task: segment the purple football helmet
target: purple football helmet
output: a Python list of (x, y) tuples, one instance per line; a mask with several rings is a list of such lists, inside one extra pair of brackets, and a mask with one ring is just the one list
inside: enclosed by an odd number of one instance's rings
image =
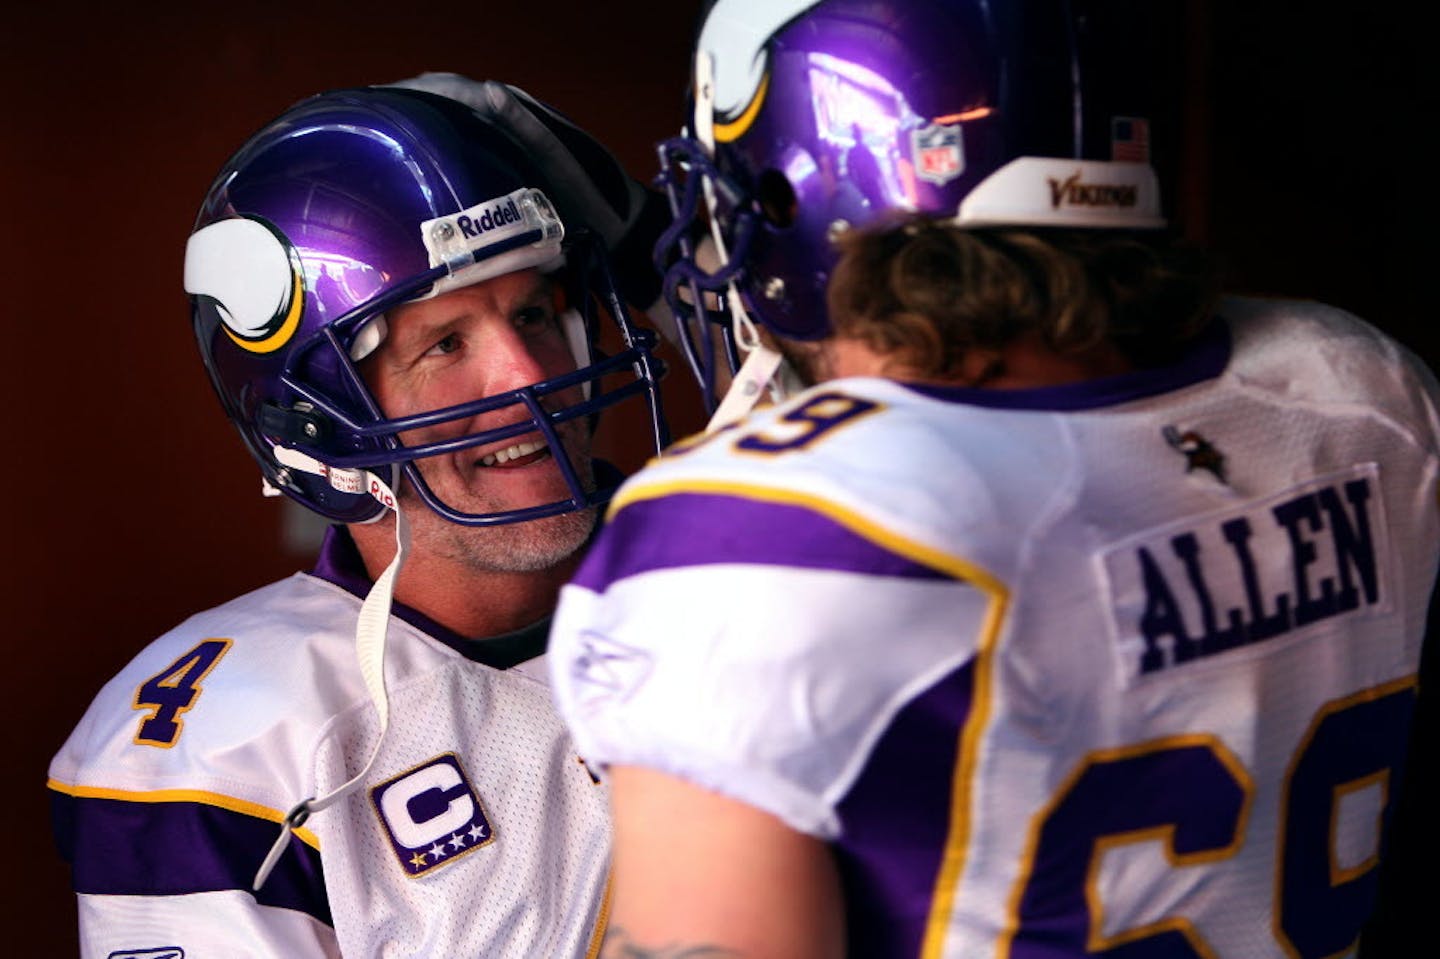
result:
[[(892, 211), (923, 212), (967, 225), (1150, 230), (1165, 228), (1158, 170), (1168, 168), (1173, 134), (1171, 110), (1180, 76), (1178, 6), (1140, 0), (714, 0), (702, 18), (695, 49), (693, 112), (684, 136), (661, 144), (661, 182), (669, 192), (675, 221), (655, 249), (668, 299), (686, 334), (682, 342), (712, 409), (715, 356), (705, 319), (729, 328), (730, 321), (717, 310), (694, 307), (733, 291), (748, 316), (778, 336), (809, 341), (829, 335), (824, 289), (836, 258), (834, 236)], [(697, 246), (695, 223), (708, 217), (707, 240)], [(727, 342), (729, 364), (735, 366), (734, 342)]]
[[(567, 454), (556, 428), (573, 419), (591, 423), (599, 411), (629, 397), (644, 399), (657, 451), (667, 442), (660, 404), (654, 333), (634, 327), (612, 282), (604, 254), (582, 223), (562, 223), (533, 167), (508, 139), (461, 104), (426, 92), (378, 87), (328, 92), (299, 102), (254, 135), (225, 165), (206, 196), (186, 251), (185, 283), (203, 361), (220, 399), (270, 486), (333, 521), (352, 523), (377, 519), (386, 509), (367, 476), (396, 489), (402, 472), (428, 507), (456, 524), (487, 525), (531, 519), (599, 504), (614, 491), (614, 481), (593, 489)], [(384, 311), (399, 304), (526, 268), (554, 274), (569, 306), (562, 319), (578, 366), (574, 372), (472, 402), (399, 418), (384, 416), (356, 366), (385, 336)], [(569, 487), (570, 497), (522, 509), (488, 513), (464, 512), (442, 501), (426, 483), (415, 461), (531, 433), (544, 437)], [(504, 409), (525, 414), (519, 423), (408, 447), (399, 434)], [(595, 347), (605, 322), (618, 326), (620, 349), (605, 357)]]

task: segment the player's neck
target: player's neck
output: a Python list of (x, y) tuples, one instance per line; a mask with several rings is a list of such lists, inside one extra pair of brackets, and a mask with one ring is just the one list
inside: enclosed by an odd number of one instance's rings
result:
[(401, 602), (416, 609), (460, 635), (472, 638), (483, 638), (503, 634), (532, 624), (550, 615), (556, 606), (560, 589), (574, 571), (575, 560), (566, 561), (557, 566), (534, 572), (477, 571), (452, 562), (429, 557), (409, 559), (397, 583), (396, 597)]
[(861, 341), (845, 338), (826, 341), (823, 370), (831, 378), (843, 376), (878, 376), (897, 380), (991, 389), (1022, 389), (1057, 386), (1117, 375), (1132, 370), (1132, 365), (1116, 347), (1106, 343), (1079, 353), (1059, 353), (1045, 346), (1038, 335), (1023, 335), (999, 350), (969, 350), (961, 358), (959, 367), (952, 376), (940, 377), (917, 375), (891, 361), (890, 357), (877, 353)]

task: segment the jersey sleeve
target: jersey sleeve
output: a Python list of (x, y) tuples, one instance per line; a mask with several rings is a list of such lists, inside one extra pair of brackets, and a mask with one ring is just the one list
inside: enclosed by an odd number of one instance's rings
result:
[(301, 648), (292, 634), (278, 628), (257, 630), (245, 612), (265, 600), (238, 600), (223, 614), (209, 613), (193, 618), (141, 651), (97, 696), (51, 763), (48, 784), (57, 850), (70, 863), (85, 956), (175, 955), (321, 956), (338, 954), (317, 835), (301, 827), (261, 890), (250, 890), (258, 868), (278, 836), (286, 807), (306, 792), (309, 747), (317, 721), (304, 694), (312, 679), (299, 668), (276, 669), (286, 651)]
[(338, 953), (315, 839), (296, 837), (261, 890), (250, 891), (256, 869), (278, 834), (280, 812), (211, 791), (186, 789), (137, 790), (74, 785), (51, 777), (52, 821), (59, 851), (70, 864), (77, 897), (80, 935), (85, 955), (163, 955), (330, 956)]
[(181, 959), (185, 956), (230, 957), (252, 959), (258, 957), (333, 958), (341, 955), (333, 930), (305, 913), (259, 905), (243, 891), (221, 891), (170, 897), (78, 895), (78, 908), (81, 954), (139, 959)]
[(653, 496), (640, 489), (613, 516), (562, 599), (552, 636), (552, 669), (557, 698), (588, 762), (644, 766), (660, 770), (766, 810), (799, 831), (830, 839), (841, 830), (837, 805), (866, 762), (867, 755), (905, 704), (968, 663), (998, 615), (994, 595), (964, 576), (963, 563), (927, 550), (853, 510), (790, 490), (752, 486), (730, 490), (666, 490)]

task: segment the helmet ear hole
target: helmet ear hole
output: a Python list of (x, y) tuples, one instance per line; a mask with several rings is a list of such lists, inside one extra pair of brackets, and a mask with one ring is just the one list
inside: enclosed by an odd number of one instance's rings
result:
[(795, 222), (798, 215), (798, 197), (788, 177), (780, 171), (772, 168), (764, 171), (760, 174), (757, 186), (757, 200), (767, 222), (778, 228), (790, 228)]

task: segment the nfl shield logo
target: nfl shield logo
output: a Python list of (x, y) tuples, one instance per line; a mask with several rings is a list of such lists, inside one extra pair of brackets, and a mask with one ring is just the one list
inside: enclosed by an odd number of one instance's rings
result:
[(915, 173), (920, 179), (940, 185), (959, 176), (963, 172), (964, 164), (961, 129), (959, 125), (943, 126), (932, 124), (912, 131), (911, 138)]

